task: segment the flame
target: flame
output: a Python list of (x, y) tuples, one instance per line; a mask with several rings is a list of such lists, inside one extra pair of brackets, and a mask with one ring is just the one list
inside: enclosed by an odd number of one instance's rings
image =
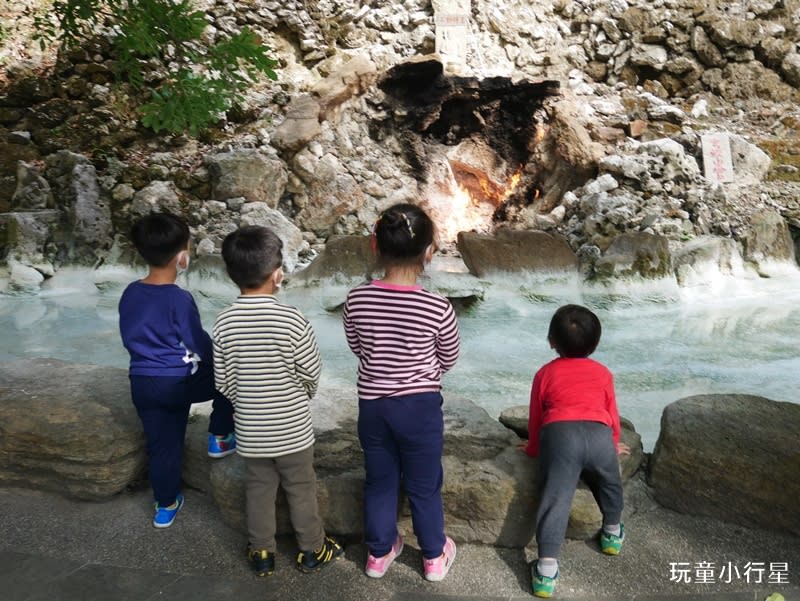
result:
[(439, 234), (443, 241), (450, 242), (455, 240), (459, 232), (468, 231), (488, 232), (491, 228), (493, 213), (515, 190), (522, 176), (521, 169), (512, 174), (502, 186), (475, 169), (461, 170), (462, 176), (465, 172), (468, 177), (462, 177), (460, 183), (451, 169), (452, 178), (449, 186), (445, 186), (438, 198), (430, 199), (432, 211), (437, 216)]

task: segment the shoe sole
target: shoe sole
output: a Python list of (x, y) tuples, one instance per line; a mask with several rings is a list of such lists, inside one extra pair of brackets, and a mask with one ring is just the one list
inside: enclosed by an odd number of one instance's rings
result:
[(620, 553), (620, 549), (612, 548), (603, 548), (602, 551), (604, 554), (612, 556), (618, 556)]
[(381, 578), (385, 575), (389, 568), (396, 559), (400, 556), (402, 552), (405, 544), (401, 542), (400, 546), (392, 560), (388, 562), (385, 568), (382, 572), (370, 571), (369, 569), (365, 569), (365, 573), (368, 577), (373, 578)]
[(222, 452), (214, 453), (216, 452), (208, 452), (208, 456), (212, 458), (222, 458), (232, 454), (236, 452), (236, 448), (235, 448)]
[(170, 528), (169, 527), (173, 524), (174, 520), (174, 517), (170, 522), (166, 523), (159, 523), (153, 522), (153, 526), (158, 529)]

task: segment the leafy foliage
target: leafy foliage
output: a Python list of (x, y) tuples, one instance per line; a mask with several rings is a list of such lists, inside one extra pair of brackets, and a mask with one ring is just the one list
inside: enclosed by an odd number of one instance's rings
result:
[(113, 45), (116, 53), (118, 75), (139, 90), (150, 89), (151, 99), (139, 107), (143, 124), (156, 132), (165, 131), (179, 133), (187, 131), (193, 135), (213, 124), (219, 116), (242, 100), (242, 92), (263, 74), (274, 81), (276, 61), (268, 56), (269, 49), (255, 33), (245, 27), (238, 33), (206, 47), (201, 41), (207, 23), (204, 12), (192, 9), (191, 0), (54, 0), (52, 13), (35, 15), (34, 20), (40, 44), (44, 47), (49, 41), (56, 40), (64, 47), (77, 46), (95, 36), (99, 27), (104, 26), (113, 33)]

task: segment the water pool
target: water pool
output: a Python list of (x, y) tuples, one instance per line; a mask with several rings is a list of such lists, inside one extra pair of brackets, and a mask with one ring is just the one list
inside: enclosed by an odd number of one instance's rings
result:
[[(613, 289), (588, 286), (565, 278), (524, 282), (516, 278), (503, 278), (484, 284), (484, 300), (459, 313), (463, 352), (457, 365), (444, 379), (445, 392), (472, 399), (496, 417), (504, 408), (527, 403), (531, 379), (536, 368), (554, 357), (545, 338), (552, 311), (566, 302), (585, 304), (597, 312), (603, 324), (603, 337), (594, 358), (606, 364), (615, 375), (620, 414), (632, 420), (643, 437), (644, 449), (651, 450), (657, 438), (662, 407), (684, 396), (707, 393), (748, 393), (784, 401), (799, 402), (796, 393), (800, 363), (800, 271), (788, 268), (770, 277), (709, 275), (705, 285), (682, 289), (667, 281), (644, 284), (619, 284)], [(0, 361), (26, 357), (50, 357), (126, 368), (127, 356), (119, 341), (116, 306), (123, 284), (99, 290), (94, 286), (95, 276), (90, 270), (63, 269), (36, 295), (0, 294)], [(293, 288), (280, 293), (284, 301), (300, 307), (315, 328), (324, 360), (324, 380), (331, 385), (354, 387), (356, 362), (346, 346), (339, 313), (327, 310), (333, 297), (343, 297), (345, 289)], [(215, 316), (237, 293), (223, 282), (189, 282), (187, 287), (195, 293), (207, 330), (211, 327)], [(134, 271), (119, 270), (117, 281), (122, 282), (138, 277)]]

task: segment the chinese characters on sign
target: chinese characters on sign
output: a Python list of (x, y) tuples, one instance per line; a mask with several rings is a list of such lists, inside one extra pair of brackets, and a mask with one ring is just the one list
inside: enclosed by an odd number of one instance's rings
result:
[(470, 13), (470, 0), (441, 0), (434, 3), (434, 17), (436, 37), (436, 51), (442, 58), (442, 62), (460, 65), (465, 63), (468, 51), (468, 32)]
[(730, 146), (730, 142), (728, 134), (722, 133), (712, 133), (701, 136), (704, 168), (705, 177), (714, 184), (718, 184), (733, 181), (733, 169)]
[(747, 562), (741, 565), (731, 562), (717, 563), (709, 561), (692, 562), (670, 562), (669, 572), (670, 582), (681, 584), (730, 584), (734, 582), (749, 584), (789, 584), (789, 562)]

